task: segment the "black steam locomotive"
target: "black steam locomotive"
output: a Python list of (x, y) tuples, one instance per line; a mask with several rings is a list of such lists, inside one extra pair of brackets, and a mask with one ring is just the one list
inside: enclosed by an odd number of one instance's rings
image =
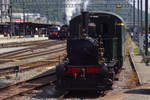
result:
[(118, 73), (123, 63), (124, 53), (125, 35), (125, 31), (124, 22), (121, 17), (118, 16), (112, 13), (106, 12), (82, 12), (82, 14), (73, 18), (70, 22), (70, 39), (67, 40), (67, 56), (63, 63), (59, 65), (56, 67), (57, 79), (57, 88), (62, 88), (66, 90), (104, 90), (112, 88), (113, 83), (115, 75), (116, 74)]

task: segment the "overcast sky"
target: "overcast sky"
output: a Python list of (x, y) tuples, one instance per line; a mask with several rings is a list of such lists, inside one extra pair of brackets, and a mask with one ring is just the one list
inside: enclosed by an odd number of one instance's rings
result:
[[(142, 0), (143, 2), (143, 10), (145, 10), (145, 0)], [(150, 13), (150, 0), (148, 0), (149, 7), (148, 11), (149, 10)], [(136, 2), (136, 8), (137, 6), (137, 2), (138, 0), (135, 0)], [(140, 1), (141, 4), (141, 0), (138, 1)], [(132, 1), (133, 1), (133, 0), (129, 0)], [(132, 2), (130, 3), (133, 4)]]

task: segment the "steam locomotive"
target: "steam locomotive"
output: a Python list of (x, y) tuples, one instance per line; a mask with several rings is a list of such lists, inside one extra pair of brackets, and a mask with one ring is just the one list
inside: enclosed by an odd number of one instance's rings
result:
[(82, 14), (75, 17), (70, 21), (70, 37), (67, 41), (67, 56), (63, 62), (63, 63), (57, 66), (56, 67), (57, 82), (56, 87), (58, 88), (62, 88), (66, 90), (96, 90), (101, 91), (109, 89), (113, 88), (112, 87), (115, 76), (119, 71), (123, 64), (124, 55), (125, 49), (124, 51), (125, 41), (125, 27), (123, 19), (117, 15), (113, 13), (107, 12), (82, 12)]

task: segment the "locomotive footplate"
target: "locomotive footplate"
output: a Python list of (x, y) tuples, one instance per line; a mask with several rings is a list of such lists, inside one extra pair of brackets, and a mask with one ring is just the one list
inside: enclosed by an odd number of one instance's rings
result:
[(62, 83), (63, 88), (65, 88), (67, 90), (103, 90), (107, 87), (106, 84), (106, 83), (102, 77), (99, 76), (101, 75), (95, 74), (96, 75), (91, 74), (90, 75), (86, 75), (85, 78), (79, 77), (75, 79), (72, 75), (68, 75), (64, 76)]
[(67, 79), (66, 81), (63, 82), (63, 85), (66, 90), (70, 90), (68, 89), (73, 90), (99, 90), (99, 86), (101, 89), (102, 87), (105, 88), (103, 86), (105, 85), (103, 84), (99, 85), (101, 84), (99, 84), (100, 82), (92, 80), (70, 80), (69, 83)]

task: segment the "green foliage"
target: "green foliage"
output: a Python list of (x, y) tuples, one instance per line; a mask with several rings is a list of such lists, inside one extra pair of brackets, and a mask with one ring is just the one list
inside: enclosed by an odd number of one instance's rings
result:
[(139, 54), (140, 52), (138, 48), (134, 48), (133, 52), (135, 53), (133, 54)]
[(142, 59), (141, 63), (147, 63), (148, 61), (148, 59)]

